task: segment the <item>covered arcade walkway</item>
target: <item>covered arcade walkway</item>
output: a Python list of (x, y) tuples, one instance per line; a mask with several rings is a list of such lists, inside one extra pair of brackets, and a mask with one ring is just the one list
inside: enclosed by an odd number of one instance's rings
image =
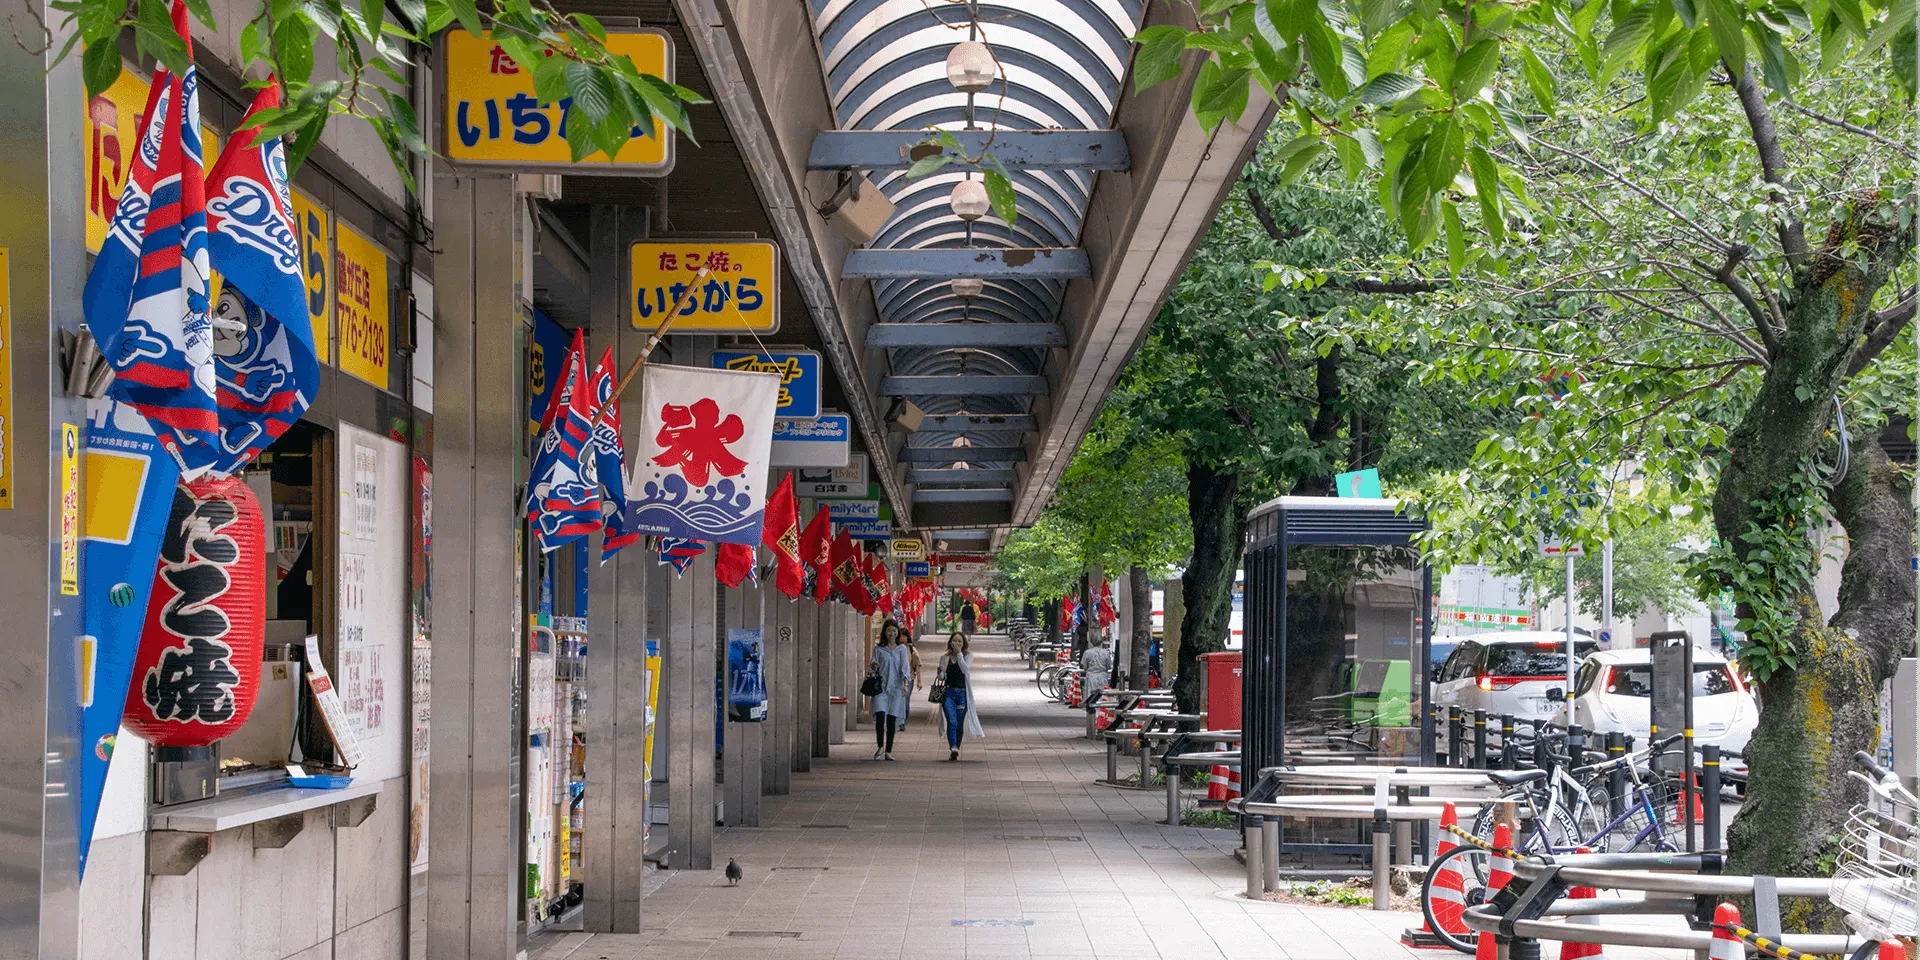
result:
[[(1163, 826), (1163, 793), (1112, 789), (1093, 782), (1105, 772), (1103, 748), (1083, 738), (1080, 715), (1040, 698), (1004, 637), (982, 636), (977, 645), (976, 689), (988, 738), (966, 742), (961, 763), (947, 763), (944, 737), (921, 693), (892, 763), (872, 762), (871, 727), (850, 731), (847, 743), (794, 779), (790, 795), (763, 797), (760, 827), (719, 830), (713, 842), (716, 867), (733, 856), (746, 872), (738, 889), (727, 888), (719, 870), (660, 873), (649, 886), (639, 935), (553, 933), (531, 944), (530, 960), (691, 960), (695, 958), (836, 958), (940, 960), (1048, 958), (1362, 960), (1416, 955), (1395, 942), (1408, 914), (1246, 902), (1230, 896), (1245, 883), (1232, 853), (1237, 831)], [(928, 673), (937, 660), (942, 638), (925, 635), (918, 646)]]

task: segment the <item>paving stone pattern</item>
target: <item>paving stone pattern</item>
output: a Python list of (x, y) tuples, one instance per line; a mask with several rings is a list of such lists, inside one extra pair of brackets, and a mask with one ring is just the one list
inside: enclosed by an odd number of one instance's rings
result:
[[(1231, 895), (1244, 887), (1244, 871), (1231, 856), (1238, 834), (1227, 830), (1163, 826), (1163, 792), (1119, 790), (1094, 782), (1105, 773), (1103, 745), (1085, 740), (1082, 715), (1042, 699), (1004, 638), (982, 637), (977, 645), (975, 683), (987, 739), (966, 741), (961, 763), (949, 763), (940, 725), (919, 691), (909, 729), (897, 740), (897, 762), (872, 762), (871, 729), (862, 727), (808, 774), (795, 775), (791, 796), (763, 798), (761, 827), (724, 829), (715, 838), (714, 863), (735, 857), (746, 873), (739, 887), (727, 887), (719, 870), (663, 874), (643, 903), (644, 932), (632, 935), (549, 934), (533, 942), (530, 960), (767, 960), (771, 958), (862, 960), (1365, 960), (1460, 957), (1450, 951), (1409, 951), (1396, 942), (1401, 928), (1419, 923), (1418, 915), (1327, 907), (1254, 904)], [(922, 663), (936, 663), (941, 639), (922, 637)], [(1614, 960), (1642, 960), (1662, 955), (1651, 951), (1611, 951)], [(1547, 944), (1544, 957), (1558, 957), (1558, 944)]]

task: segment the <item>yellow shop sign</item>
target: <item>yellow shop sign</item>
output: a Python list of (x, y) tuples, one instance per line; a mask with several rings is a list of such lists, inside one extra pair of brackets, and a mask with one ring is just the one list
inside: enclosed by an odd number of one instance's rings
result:
[[(571, 118), (571, 98), (542, 105), (535, 95), (532, 72), (515, 63), (488, 35), (477, 37), (461, 30), (447, 31), (444, 44), (445, 112), (443, 123), (446, 157), (458, 163), (506, 166), (517, 169), (562, 171), (588, 169), (596, 173), (660, 176), (671, 170), (674, 160), (674, 138), (670, 127), (658, 122), (653, 130), (632, 129), (632, 138), (613, 160), (598, 152), (577, 164), (572, 161), (565, 129)], [(612, 53), (628, 55), (640, 72), (672, 82), (672, 52), (670, 40), (662, 31), (608, 32), (607, 47)]]
[[(771, 240), (731, 241), (672, 240), (636, 242), (631, 248), (630, 300), (633, 327), (653, 331), (684, 293), (693, 288), (670, 330), (674, 333), (771, 334), (778, 330), (779, 249)], [(710, 273), (694, 285), (702, 267)]]

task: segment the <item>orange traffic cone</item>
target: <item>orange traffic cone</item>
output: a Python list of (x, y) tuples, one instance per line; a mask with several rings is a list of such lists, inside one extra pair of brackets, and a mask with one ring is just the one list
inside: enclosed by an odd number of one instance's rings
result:
[(1228, 798), (1227, 790), (1228, 780), (1228, 768), (1221, 765), (1213, 765), (1210, 772), (1207, 800), (1211, 802), (1224, 803)]
[[(1692, 824), (1704, 824), (1704, 811), (1698, 777), (1694, 776), (1691, 781), (1694, 789), (1690, 793), (1693, 799), (1692, 810)], [(1674, 824), (1682, 826), (1687, 825), (1684, 798), (1681, 802), (1676, 804), (1676, 810)]]
[[(1431, 888), (1432, 912), (1444, 932), (1463, 937), (1470, 933), (1462, 918), (1465, 906), (1464, 886), (1457, 860), (1435, 875)], [(1443, 858), (1457, 846), (1451, 839), (1453, 835), (1448, 828), (1457, 827), (1457, 812), (1454, 804), (1450, 802), (1444, 805), (1440, 821), (1441, 829), (1436, 844), (1435, 863)], [(1448, 944), (1437, 936), (1425, 918), (1419, 930), (1405, 929), (1400, 939), (1403, 945), (1419, 948), (1448, 948)]]
[[(1511, 844), (1511, 828), (1502, 822), (1495, 827), (1492, 848), (1490, 852), (1491, 864), (1485, 894), (1488, 901), (1492, 900), (1512, 880), (1511, 863), (1508, 855)], [(1482, 932), (1476, 944), (1476, 960), (1499, 960), (1500, 953), (1494, 933)]]
[(1231, 800), (1241, 796), (1241, 782), (1240, 767), (1230, 765), (1227, 769), (1227, 799)]
[(1715, 908), (1714, 923), (1709, 953), (1709, 960), (1746, 960), (1745, 945), (1733, 931), (1743, 923), (1738, 907), (1730, 903), (1722, 903)]
[[(1562, 941), (1561, 960), (1587, 960), (1587, 958), (1604, 958), (1603, 947), (1597, 943), (1588, 943), (1572, 940)], [(1595, 888), (1584, 886), (1573, 886), (1569, 892), (1569, 899), (1596, 899), (1599, 893)], [(1568, 919), (1568, 924), (1579, 924), (1590, 925), (1599, 923), (1598, 918), (1593, 916), (1575, 916)], [(1584, 854), (1591, 853), (1590, 849), (1584, 846), (1577, 849), (1575, 853)]]

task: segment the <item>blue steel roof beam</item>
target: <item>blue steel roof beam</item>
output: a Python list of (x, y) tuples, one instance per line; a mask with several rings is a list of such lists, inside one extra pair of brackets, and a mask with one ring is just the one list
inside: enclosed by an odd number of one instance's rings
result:
[[(1079, 115), (1090, 121), (1112, 114), (1113, 102), (1098, 88), (1096, 80), (1073, 69), (1071, 60), (1052, 61), (1021, 47), (1034, 43), (1031, 37), (1015, 35), (1011, 44), (995, 44), (994, 51), (1013, 90), (1032, 90), (1033, 95), (1018, 98), (1031, 103), (1036, 97), (1064, 104), (1071, 102)], [(861, 72), (853, 85), (836, 91), (835, 101), (838, 106), (865, 105), (884, 99), (903, 87), (920, 87), (936, 82), (946, 87), (944, 61), (953, 44), (950, 38), (928, 38), (934, 44), (911, 51)], [(989, 122), (1000, 98), (998, 91), (990, 88), (976, 97), (976, 116)], [(888, 125), (881, 129), (899, 129)]]
[(950, 322), (946, 323), (886, 323), (869, 326), (866, 335), (867, 346), (898, 347), (994, 346), (1031, 348), (1066, 346), (1065, 330), (1059, 324)]
[(882, 310), (884, 322), (899, 323), (919, 323), (933, 313), (950, 310), (956, 311), (956, 318), (963, 312), (968, 319), (991, 322), (1030, 323), (1051, 322), (1040, 312), (1043, 308), (1001, 290), (988, 290), (983, 288), (982, 292), (967, 302), (951, 295), (950, 290), (922, 291), (912, 297), (901, 296), (890, 298), (896, 307)]
[[(1010, 179), (1018, 192), (1028, 198), (1022, 209), (1037, 203), (1063, 223), (1078, 223), (1083, 217), (1088, 198), (1088, 181), (1083, 183), (1084, 174), (1067, 171), (1026, 170), (1015, 173)], [(882, 176), (876, 183), (897, 207), (913, 208), (937, 199), (945, 201), (959, 175), (943, 173), (908, 182), (901, 171)]]
[[(978, 157), (983, 150), (991, 150), (995, 158), (1012, 173), (1034, 169), (1074, 169), (1124, 171), (1130, 169), (1130, 155), (1123, 132), (1115, 130), (949, 130), (967, 157)], [(826, 131), (816, 134), (808, 156), (808, 170), (859, 168), (870, 171), (904, 170), (929, 149), (918, 145), (933, 134), (923, 129), (895, 131)]]
[(904, 375), (946, 375), (959, 373), (963, 355), (969, 366), (976, 366), (984, 360), (999, 365), (1001, 369), (973, 369), (975, 373), (1029, 374), (1036, 372), (1026, 360), (1025, 353), (1003, 348), (968, 347), (935, 349), (901, 350), (899, 359), (892, 365), (892, 373)]
[(1009, 488), (981, 488), (977, 489), (957, 488), (932, 488), (916, 487), (911, 495), (914, 502), (921, 503), (1005, 502), (1011, 502), (1014, 498), (1014, 491)]
[[(1091, 77), (1113, 77), (1110, 99), (1118, 95), (1118, 78), (1124, 73), (1132, 26), (1123, 27), (1099, 8), (1104, 5), (1080, 0), (1017, 0), (1018, 6), (982, 2), (980, 17), (986, 43), (997, 46), (1011, 32), (1033, 35), (1077, 62)], [(943, 18), (917, 0), (875, 0), (853, 4), (825, 25), (816, 24), (829, 84), (838, 89), (860, 64), (877, 57), (896, 42), (922, 32), (945, 38), (949, 47), (961, 37), (954, 26), (967, 24), (964, 16)]]
[(898, 451), (897, 457), (900, 462), (911, 463), (992, 462), (1021, 462), (1026, 460), (1027, 452), (1022, 446), (1000, 446), (992, 447), (974, 446), (950, 447), (904, 447)]
[(841, 273), (843, 279), (888, 279), (981, 277), (986, 278), (1013, 278), (1084, 279), (1091, 276), (1091, 267), (1086, 251), (1078, 248), (1037, 249), (1011, 248), (939, 248), (932, 249), (890, 250), (855, 249), (847, 254)]
[(1017, 432), (1026, 432), (1036, 428), (1035, 418), (1029, 415), (993, 415), (974, 412), (970, 415), (930, 415), (923, 421), (921, 433), (931, 429), (958, 434), (977, 431), (996, 430), (1009, 430)]
[(1025, 317), (1006, 317), (980, 309), (980, 298), (976, 297), (970, 304), (956, 300), (932, 305), (922, 311), (896, 315), (882, 325), (903, 331), (902, 338), (920, 343), (945, 343), (959, 335), (916, 333), (923, 328), (948, 328), (983, 327), (1002, 332), (1009, 339), (997, 342), (1017, 343), (1024, 346), (1066, 346), (1066, 337), (1063, 325), (1053, 321), (1038, 321)]
[(922, 484), (948, 486), (976, 486), (986, 484), (1010, 484), (1017, 478), (1013, 470), (980, 470), (926, 467), (909, 467), (907, 483), (918, 485)]

